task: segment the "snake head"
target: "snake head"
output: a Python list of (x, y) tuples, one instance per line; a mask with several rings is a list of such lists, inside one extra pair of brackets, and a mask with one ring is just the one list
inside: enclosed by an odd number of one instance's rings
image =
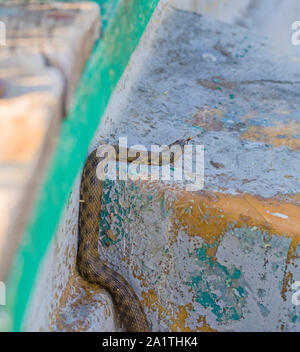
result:
[(195, 138), (190, 136), (187, 138), (186, 138), (185, 142), (186, 140), (186, 144), (193, 140)]
[(193, 137), (189, 136), (189, 137), (177, 140), (168, 146), (170, 147), (175, 145), (179, 145), (182, 148), (192, 140), (193, 140)]

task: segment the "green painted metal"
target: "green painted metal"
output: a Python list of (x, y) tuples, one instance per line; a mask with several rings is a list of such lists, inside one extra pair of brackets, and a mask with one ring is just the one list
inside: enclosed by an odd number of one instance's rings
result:
[(7, 281), (7, 311), (12, 323), (8, 330), (20, 331), (28, 302), (34, 286), (40, 264), (54, 235), (73, 183), (85, 159), (89, 143), (104, 112), (110, 97), (128, 62), (132, 53), (136, 47), (159, 0), (98, 0), (97, 2), (101, 5), (105, 21), (102, 31), (102, 37), (98, 42), (81, 78), (75, 97), (75, 103), (68, 117), (63, 121), (58, 144), (38, 199), (35, 205), (32, 217), (23, 236), (22, 242), (15, 256), (10, 274)]

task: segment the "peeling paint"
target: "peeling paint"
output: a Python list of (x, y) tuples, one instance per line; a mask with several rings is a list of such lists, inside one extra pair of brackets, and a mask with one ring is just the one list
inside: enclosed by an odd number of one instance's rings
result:
[(277, 125), (264, 127), (265, 126), (252, 126), (239, 137), (251, 141), (257, 141), (270, 144), (274, 146), (274, 147), (287, 146), (292, 150), (299, 150), (300, 146), (300, 140), (297, 134), (297, 131), (300, 131), (300, 125), (297, 121), (292, 121), (287, 124), (283, 124), (278, 123)]

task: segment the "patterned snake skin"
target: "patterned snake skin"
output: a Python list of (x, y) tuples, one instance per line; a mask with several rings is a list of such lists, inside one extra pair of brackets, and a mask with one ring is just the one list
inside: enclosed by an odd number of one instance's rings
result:
[[(120, 317), (128, 331), (137, 332), (143, 332), (150, 331), (148, 322), (142, 306), (135, 292), (130, 284), (119, 274), (105, 265), (100, 258), (98, 250), (98, 238), (100, 223), (101, 204), (103, 181), (99, 180), (96, 175), (96, 169), (101, 159), (97, 155), (97, 150), (95, 150), (88, 157), (83, 170), (80, 189), (80, 201), (78, 225), (78, 240), (77, 269), (79, 273), (84, 279), (90, 283), (97, 284), (109, 291), (118, 310)], [(168, 146), (178, 145), (182, 148), (191, 138), (184, 139), (175, 142)], [(148, 158), (140, 163), (151, 164), (151, 153), (148, 151)], [(173, 153), (167, 163), (174, 162), (176, 158)], [(159, 165), (165, 164), (165, 161), (160, 157)], [(126, 162), (131, 162), (139, 157), (134, 158), (128, 158)], [(117, 162), (119, 157), (119, 152), (116, 146)]]

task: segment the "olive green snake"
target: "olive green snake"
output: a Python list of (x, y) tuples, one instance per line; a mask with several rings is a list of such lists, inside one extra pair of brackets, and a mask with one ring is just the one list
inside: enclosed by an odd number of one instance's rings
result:
[[(88, 157), (85, 163), (82, 174), (80, 188), (80, 198), (78, 222), (78, 247), (76, 264), (79, 275), (89, 283), (97, 284), (108, 291), (111, 295), (120, 317), (127, 331), (140, 332), (150, 331), (149, 324), (139, 299), (133, 288), (126, 279), (103, 263), (99, 255), (98, 248), (98, 244), (100, 224), (101, 204), (103, 185), (103, 181), (97, 178), (96, 173), (96, 169), (101, 159), (97, 155), (97, 150), (94, 150)], [(170, 164), (177, 158), (174, 152), (167, 161), (162, 159), (161, 154), (158, 165)], [(187, 138), (175, 142), (168, 146), (170, 148), (175, 145), (179, 145), (181, 149), (191, 138)], [(146, 159), (138, 162), (141, 163), (151, 165), (151, 152), (148, 152)], [(127, 148), (127, 162), (132, 162), (137, 160), (139, 156), (129, 158)], [(116, 152), (116, 158), (119, 162), (119, 148), (115, 146)]]

